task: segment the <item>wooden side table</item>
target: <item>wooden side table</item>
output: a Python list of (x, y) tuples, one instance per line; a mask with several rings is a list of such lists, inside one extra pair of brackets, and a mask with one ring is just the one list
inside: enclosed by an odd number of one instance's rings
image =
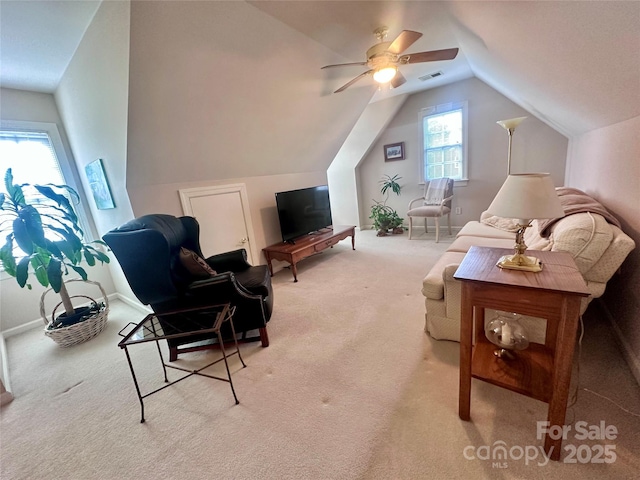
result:
[[(544, 269), (538, 273), (501, 269), (495, 265), (501, 256), (514, 253), (509, 249), (472, 246), (454, 275), (462, 284), (460, 363), (459, 416), (462, 420), (470, 420), (471, 377), (476, 378), (548, 403), (548, 420), (551, 427), (564, 425), (581, 298), (589, 295), (586, 285), (572, 257), (568, 253), (535, 251), (530, 253), (540, 259)], [(518, 352), (515, 360), (499, 359), (493, 353), (496, 347), (486, 339), (484, 329), (486, 308), (539, 317), (547, 320), (545, 344), (531, 343), (527, 349)], [(554, 439), (547, 433), (544, 443), (545, 452), (554, 460), (560, 460), (562, 438)]]

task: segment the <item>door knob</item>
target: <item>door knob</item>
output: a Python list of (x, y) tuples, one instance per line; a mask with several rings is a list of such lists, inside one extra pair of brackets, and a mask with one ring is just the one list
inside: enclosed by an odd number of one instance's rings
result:
[(247, 243), (249, 238), (245, 237), (243, 238), (239, 241), (239, 245), (243, 245)]

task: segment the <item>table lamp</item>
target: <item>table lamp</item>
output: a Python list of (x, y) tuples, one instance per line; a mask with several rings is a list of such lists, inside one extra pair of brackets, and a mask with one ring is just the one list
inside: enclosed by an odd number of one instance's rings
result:
[(542, 265), (538, 258), (524, 255), (527, 248), (524, 239), (526, 228), (530, 226), (533, 219), (550, 219), (564, 217), (564, 211), (558, 197), (549, 173), (526, 173), (509, 175), (486, 211), (500, 217), (517, 219), (517, 226), (515, 250), (515, 254), (501, 257), (497, 264), (500, 268), (526, 271), (531, 272), (538, 272), (542, 270)]

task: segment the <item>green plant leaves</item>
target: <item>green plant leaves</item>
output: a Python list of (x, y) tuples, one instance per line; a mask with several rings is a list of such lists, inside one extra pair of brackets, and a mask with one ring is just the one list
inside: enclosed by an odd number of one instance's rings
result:
[[(50, 285), (56, 293), (60, 292), (63, 282), (62, 277), (68, 273), (68, 266), (84, 280), (88, 280), (86, 271), (78, 265), (84, 259), (89, 266), (94, 266), (98, 262), (109, 263), (110, 259), (105, 253), (94, 247), (107, 245), (101, 240), (84, 243), (83, 236), (72, 201), (80, 201), (77, 192), (67, 185), (46, 185), (14, 184), (12, 172), (9, 168), (4, 177), (7, 194), (0, 195), (0, 207), (3, 212), (3, 222), (0, 226), (7, 233), (5, 243), (0, 250), (0, 260), (4, 269), (9, 275), (14, 276), (21, 287), (32, 287), (27, 283), (30, 265), (38, 282), (45, 287)], [(14, 252), (16, 245), (27, 255)]]
[(73, 269), (76, 273), (78, 273), (83, 280), (87, 280), (88, 277), (86, 271), (81, 267), (79, 267), (75, 265), (68, 264), (69, 267)]
[[(101, 262), (105, 263), (109, 263), (110, 261), (109, 257), (104, 253), (96, 249), (89, 245), (84, 245), (84, 255), (86, 260), (88, 264), (92, 265), (91, 261), (95, 262), (96, 259)], [(91, 258), (91, 260), (88, 259)]]
[(385, 174), (380, 181), (381, 187), (381, 194), (386, 195), (385, 202), (378, 202), (374, 200), (375, 204), (371, 208), (371, 215), (369, 218), (373, 219), (374, 228), (385, 231), (389, 229), (398, 227), (402, 225), (403, 219), (398, 216), (397, 212), (385, 204), (390, 191), (400, 196), (402, 186), (397, 182), (402, 178), (397, 174), (392, 177)]
[(41, 249), (37, 254), (31, 257), (31, 264), (35, 274), (36, 278), (41, 285), (45, 287), (49, 286), (48, 271), (48, 265), (51, 265), (51, 257), (47, 253)]
[(61, 289), (62, 285), (62, 276), (61, 263), (58, 259), (52, 258), (49, 263), (46, 273), (49, 282), (54, 292), (59, 293)]
[[(41, 247), (45, 247), (46, 241), (41, 217), (37, 209), (31, 205), (24, 205), (18, 212), (18, 216), (24, 223), (25, 228), (30, 241), (37, 246)], [(15, 241), (18, 241), (17, 237)]]
[(381, 187), (381, 193), (386, 195), (389, 190), (396, 194), (400, 195), (402, 187), (396, 182), (402, 178), (397, 174), (392, 177), (385, 174), (380, 182), (382, 186)]
[(23, 257), (17, 265), (16, 272), (16, 278), (19, 285), (23, 288), (26, 284), (28, 276), (28, 268), (30, 261), (30, 257)]
[(16, 218), (13, 222), (13, 232), (14, 238), (19, 247), (28, 255), (31, 255), (33, 252), (33, 242), (29, 234), (25, 221), (21, 218)]
[(0, 261), (6, 273), (12, 276), (16, 277), (16, 264), (15, 259), (13, 255), (13, 236), (11, 235), (7, 235), (5, 244), (0, 250)]
[(395, 210), (381, 202), (376, 202), (371, 209), (371, 214), (369, 218), (373, 219), (374, 227), (378, 230), (386, 230), (402, 226), (403, 218), (400, 218)]
[[(7, 192), (8, 197), (15, 207), (26, 205), (24, 195), (21, 186), (13, 184), (13, 179), (12, 170), (8, 169), (5, 173), (5, 188)], [(3, 199), (3, 209), (5, 209), (4, 206), (6, 199)]]

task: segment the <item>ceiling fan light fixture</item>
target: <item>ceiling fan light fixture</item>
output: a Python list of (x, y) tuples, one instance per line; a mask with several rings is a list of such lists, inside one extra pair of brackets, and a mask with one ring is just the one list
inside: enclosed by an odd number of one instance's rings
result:
[(400, 65), (451, 60), (455, 58), (459, 49), (455, 48), (427, 51), (407, 54), (403, 53), (423, 35), (419, 32), (404, 30), (391, 42), (384, 41), (388, 32), (387, 27), (380, 27), (373, 32), (380, 41), (366, 51), (366, 61), (327, 65), (320, 68), (328, 68), (350, 66), (365, 66), (369, 68), (333, 92), (338, 93), (343, 91), (364, 77), (372, 76), (375, 82), (381, 85), (388, 84), (393, 88), (399, 87), (408, 82), (399, 69)]
[(395, 76), (397, 72), (397, 67), (388, 65), (378, 69), (374, 72), (373, 77), (375, 81), (382, 84), (387, 83), (392, 80)]

